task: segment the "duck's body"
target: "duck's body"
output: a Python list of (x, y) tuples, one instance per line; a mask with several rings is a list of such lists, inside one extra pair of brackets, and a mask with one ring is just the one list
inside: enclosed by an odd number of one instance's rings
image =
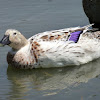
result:
[[(95, 59), (100, 57), (100, 41), (99, 39), (100, 33), (99, 31), (95, 32), (85, 32), (88, 30), (87, 27), (76, 27), (74, 28), (69, 28), (65, 29), (57, 30), (46, 32), (40, 33), (33, 36), (27, 40), (26, 45), (17, 50), (13, 48), (12, 50), (8, 52), (7, 58), (8, 64), (10, 64), (15, 67), (22, 68), (27, 68), (25, 69), (32, 68), (42, 68), (59, 67), (63, 67), (73, 65), (77, 65), (84, 64)], [(77, 38), (72, 38), (75, 36), (73, 35), (71, 36), (72, 33), (76, 34), (77, 30), (79, 33), (79, 34)], [(79, 36), (80, 34), (80, 38)]]

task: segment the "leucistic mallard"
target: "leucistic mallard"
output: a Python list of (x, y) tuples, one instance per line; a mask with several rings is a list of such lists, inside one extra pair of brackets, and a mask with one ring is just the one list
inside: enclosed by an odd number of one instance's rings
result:
[(14, 29), (9, 29), (6, 31), (4, 36), (0, 43), (2, 46), (7, 45), (11, 47), (12, 48), (11, 51), (8, 52), (7, 57), (7, 63), (14, 67), (27, 69), (38, 68), (42, 68), (59, 67), (63, 67), (73, 65), (79, 65), (87, 63), (91, 61), (100, 57), (100, 31), (90, 31), (89, 27), (93, 26), (91, 25), (86, 25), (88, 26), (80, 27), (75, 27), (57, 30), (42, 32), (44, 33), (39, 33), (33, 36), (27, 40), (20, 32)]

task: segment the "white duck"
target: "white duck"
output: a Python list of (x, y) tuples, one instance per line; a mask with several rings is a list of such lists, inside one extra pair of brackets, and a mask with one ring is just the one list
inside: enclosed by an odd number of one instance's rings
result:
[(57, 30), (49, 31), (37, 34), (33, 36), (27, 40), (19, 31), (13, 29), (9, 29), (6, 31), (4, 36), (2, 40), (0, 41), (1, 45), (8, 45), (12, 48), (11, 51), (8, 52), (7, 59), (8, 64), (12, 65), (13, 67), (29, 69), (36, 68), (42, 68), (59, 67), (63, 67), (73, 65), (78, 65), (87, 63), (91, 61), (100, 57), (100, 31), (94, 31), (96, 32), (89, 31), (88, 27), (93, 26), (91, 25), (87, 25), (89, 26), (79, 27), (69, 28)]

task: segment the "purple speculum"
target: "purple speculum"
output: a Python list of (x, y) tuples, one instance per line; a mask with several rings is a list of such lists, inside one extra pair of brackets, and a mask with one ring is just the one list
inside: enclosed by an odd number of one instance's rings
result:
[(83, 31), (79, 31), (71, 33), (70, 34), (69, 41), (74, 41), (76, 44), (78, 42), (80, 35)]

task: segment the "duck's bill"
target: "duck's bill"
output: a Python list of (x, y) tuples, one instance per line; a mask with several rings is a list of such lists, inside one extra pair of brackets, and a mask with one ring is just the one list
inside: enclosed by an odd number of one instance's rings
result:
[(4, 35), (4, 36), (0, 42), (0, 47), (2, 47), (6, 45), (8, 45), (12, 42), (9, 41), (9, 36), (8, 35)]

